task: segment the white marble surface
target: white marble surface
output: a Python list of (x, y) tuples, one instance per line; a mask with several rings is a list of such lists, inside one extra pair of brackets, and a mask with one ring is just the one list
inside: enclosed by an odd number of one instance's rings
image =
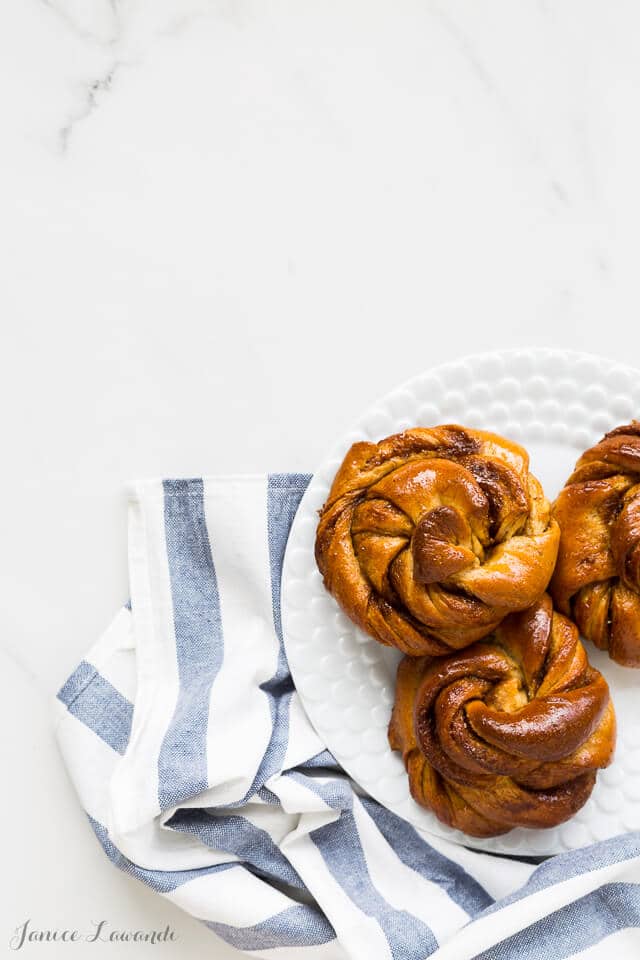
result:
[[(431, 364), (479, 349), (526, 344), (569, 346), (640, 364), (638, 253), (640, 138), (638, 119), (640, 7), (632, 2), (475, 0), (313, 3), (296, 0), (5, 0), (0, 10), (0, 207), (3, 437), (1, 591), (3, 812), (5, 880), (0, 908), (0, 944), (29, 916), (39, 927), (85, 927), (101, 916), (122, 927), (174, 926), (180, 942), (154, 949), (162, 957), (238, 956), (197, 924), (107, 864), (79, 810), (53, 744), (47, 702), (127, 595), (124, 491), (133, 477), (311, 467), (375, 396)], [(74, 947), (24, 947), (24, 956), (69, 957)], [(94, 946), (95, 954), (139, 957), (141, 949)]]

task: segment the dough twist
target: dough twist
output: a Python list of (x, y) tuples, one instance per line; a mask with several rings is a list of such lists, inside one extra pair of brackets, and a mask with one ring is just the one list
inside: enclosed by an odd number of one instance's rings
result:
[(489, 639), (441, 659), (404, 657), (398, 669), (396, 697), (389, 729), (390, 746), (402, 752), (414, 800), (431, 810), (445, 823), (477, 838), (498, 835), (516, 827), (551, 827), (568, 819), (586, 802), (594, 786), (597, 769), (610, 764), (615, 744), (615, 717), (606, 682), (600, 673), (590, 666), (574, 623), (555, 611), (547, 594), (528, 610), (508, 616)]
[(326, 586), (352, 620), (377, 640), (412, 655), (443, 654), (485, 637), (509, 612), (525, 609), (541, 596), (549, 583), (557, 553), (559, 531), (538, 481), (529, 471), (525, 449), (496, 435), (452, 425), (407, 430), (375, 444), (363, 442), (351, 446), (338, 472), (321, 513), (316, 538), (316, 558)]
[(607, 650), (612, 659), (626, 666), (640, 667), (640, 422), (635, 421), (608, 432), (603, 439), (580, 457), (572, 474), (555, 502), (553, 511), (562, 531), (557, 564), (550, 588), (558, 609), (572, 617), (583, 635), (601, 649)]

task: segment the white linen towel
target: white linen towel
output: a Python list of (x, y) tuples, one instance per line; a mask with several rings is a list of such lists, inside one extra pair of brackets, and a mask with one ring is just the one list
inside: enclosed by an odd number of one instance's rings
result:
[(207, 924), (214, 933), (240, 949), (263, 957), (419, 960), (516, 960), (640, 956), (640, 834), (628, 834), (537, 864), (475, 852), (418, 831), (362, 793), (340, 768), (310, 725), (288, 671), (280, 615), (280, 578), (288, 531), (310, 476), (297, 474), (149, 481), (136, 485), (129, 504), (129, 562), (131, 598), (59, 692), (56, 701), (58, 738), (66, 764), (92, 828), (110, 861)]

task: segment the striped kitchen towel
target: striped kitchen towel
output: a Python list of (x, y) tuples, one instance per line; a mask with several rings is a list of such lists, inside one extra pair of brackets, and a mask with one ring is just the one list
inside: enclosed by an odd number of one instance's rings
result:
[(640, 956), (640, 833), (629, 834), (535, 864), (475, 852), (418, 831), (362, 793), (340, 768), (310, 725), (289, 674), (283, 642), (280, 609), (280, 577), (289, 528), (309, 478), (295, 473), (269, 476), (148, 481), (135, 486), (129, 504), (129, 562), (131, 598), (60, 690), (56, 699), (57, 732), (64, 759), (90, 823), (109, 860), (207, 924), (215, 934), (241, 950), (267, 957), (420, 960), (583, 958)]

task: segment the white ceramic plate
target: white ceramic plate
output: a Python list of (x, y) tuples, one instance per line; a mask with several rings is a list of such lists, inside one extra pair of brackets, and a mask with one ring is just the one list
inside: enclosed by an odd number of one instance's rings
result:
[(400, 654), (377, 643), (355, 627), (324, 588), (313, 557), (317, 512), (326, 499), (332, 479), (348, 447), (357, 440), (376, 441), (408, 427), (452, 422), (494, 431), (525, 445), (530, 454), (532, 472), (541, 480), (548, 498), (553, 499), (570, 473), (578, 456), (607, 430), (640, 415), (640, 373), (594, 356), (554, 350), (530, 349), (471, 356), (428, 371), (383, 397), (335, 447), (313, 478), (301, 502), (291, 530), (283, 570), (283, 620), (286, 649), (294, 680), (313, 726), (345, 770), (374, 798), (419, 828), (470, 846), (511, 855), (540, 855), (561, 852), (640, 827), (640, 710), (636, 707), (640, 686), (640, 670), (621, 668), (590, 644), (586, 644), (591, 661), (604, 673), (610, 685), (618, 717), (618, 743), (614, 764), (601, 774), (589, 802), (568, 823), (546, 830), (517, 829), (495, 839), (475, 840), (445, 826), (411, 799), (401, 757), (388, 747), (387, 727), (394, 696), (395, 671)]

